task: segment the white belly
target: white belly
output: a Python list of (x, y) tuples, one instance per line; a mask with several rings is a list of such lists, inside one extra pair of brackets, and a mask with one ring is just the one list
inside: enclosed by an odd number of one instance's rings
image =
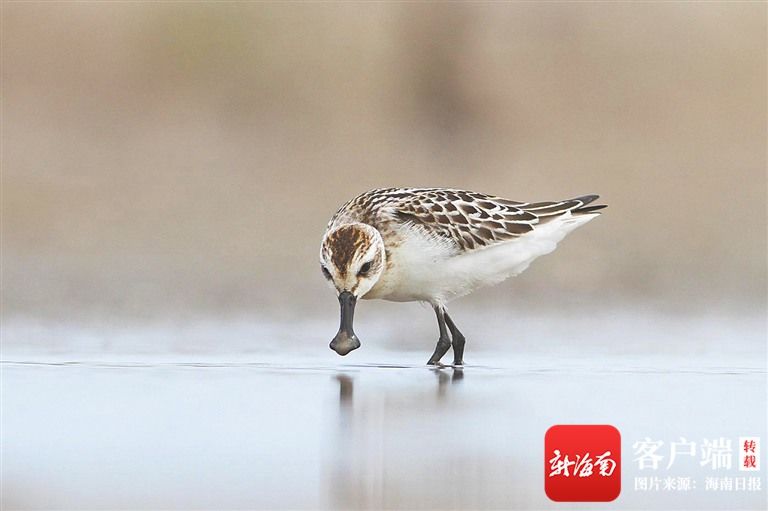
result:
[(574, 217), (569, 214), (538, 227), (533, 231), (518, 238), (491, 247), (458, 254), (453, 253), (450, 246), (425, 238), (417, 231), (406, 232), (400, 245), (390, 251), (390, 265), (373, 288), (363, 299), (383, 299), (393, 301), (424, 301), (434, 304), (443, 304), (455, 298), (463, 296), (479, 288), (497, 284), (524, 271), (537, 258), (554, 250), (559, 242), (570, 232), (598, 215), (579, 215)]

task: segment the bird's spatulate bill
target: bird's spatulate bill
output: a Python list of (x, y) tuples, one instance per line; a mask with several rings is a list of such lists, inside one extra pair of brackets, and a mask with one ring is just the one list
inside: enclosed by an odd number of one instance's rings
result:
[(360, 347), (360, 342), (354, 332), (353, 328), (354, 310), (356, 302), (356, 297), (347, 290), (339, 294), (340, 312), (340, 324), (339, 331), (329, 345), (331, 349), (340, 355), (345, 356), (350, 352)]

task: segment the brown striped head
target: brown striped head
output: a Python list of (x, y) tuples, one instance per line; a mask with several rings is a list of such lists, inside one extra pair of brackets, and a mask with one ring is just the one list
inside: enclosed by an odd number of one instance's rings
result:
[(321, 270), (328, 282), (335, 288), (340, 303), (340, 324), (339, 331), (330, 343), (330, 348), (343, 356), (360, 347), (360, 342), (353, 330), (353, 321), (355, 305), (358, 297), (362, 297), (370, 291), (382, 274), (385, 263), (385, 252), (382, 238), (378, 230), (364, 223), (353, 223), (333, 228), (327, 232), (322, 242), (320, 256)]
[(356, 297), (363, 297), (377, 282), (385, 266), (385, 253), (383, 240), (379, 232), (372, 226), (361, 223), (353, 223), (337, 227), (327, 232), (322, 242), (320, 256), (321, 269), (325, 277), (334, 287), (338, 294), (348, 291)]

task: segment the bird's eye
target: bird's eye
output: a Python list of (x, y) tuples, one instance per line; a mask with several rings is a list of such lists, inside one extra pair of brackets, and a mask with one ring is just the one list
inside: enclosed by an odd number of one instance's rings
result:
[(360, 269), (358, 273), (360, 275), (364, 275), (368, 273), (370, 271), (371, 267), (371, 263), (370, 261), (365, 263), (360, 267)]
[(326, 279), (331, 280), (332, 277), (329, 271), (325, 266), (321, 266), (321, 269), (323, 274)]

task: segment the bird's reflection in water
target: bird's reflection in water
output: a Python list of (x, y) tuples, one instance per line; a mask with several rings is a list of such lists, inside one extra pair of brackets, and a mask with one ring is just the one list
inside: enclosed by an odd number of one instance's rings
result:
[[(449, 384), (456, 384), (463, 380), (464, 376), (463, 367), (443, 366), (431, 369), (438, 379), (437, 398), (444, 398), (447, 394)], [(339, 384), (339, 399), (340, 411), (342, 414), (349, 413), (353, 405), (354, 379), (351, 375), (340, 373), (334, 376)]]
[[(333, 376), (338, 384), (339, 420), (330, 448), (330, 479), (327, 485), (333, 508), (370, 508), (397, 507), (399, 495), (406, 490), (402, 485), (414, 468), (408, 460), (419, 452), (408, 445), (414, 441), (413, 434), (419, 435), (426, 434), (420, 425), (441, 423), (444, 418), (441, 409), (451, 411), (450, 389), (464, 378), (463, 369), (448, 366), (430, 369), (437, 377), (437, 388), (426, 385), (429, 381), (422, 372), (396, 375), (398, 380), (370, 378), (364, 373), (353, 375), (341, 372)], [(401, 386), (403, 379), (407, 380), (415, 376), (416, 384)], [(429, 434), (424, 449), (425, 453), (430, 451), (428, 443), (437, 439)], [(359, 387), (356, 396), (355, 385)]]
[[(437, 375), (438, 383), (437, 395), (438, 399), (443, 399), (446, 397), (449, 384), (455, 384), (461, 381), (464, 376), (462, 367), (439, 367), (432, 370)], [(452, 371), (449, 377), (448, 370), (452, 369)]]
[(340, 419), (342, 428), (348, 428), (352, 415), (353, 401), (354, 379), (347, 374), (339, 373), (335, 377), (339, 384), (339, 405)]
[(336, 375), (336, 379), (339, 383), (340, 392), (339, 394), (340, 404), (342, 409), (351, 407), (353, 394), (354, 386), (354, 381), (352, 377), (346, 374), (341, 373)]

